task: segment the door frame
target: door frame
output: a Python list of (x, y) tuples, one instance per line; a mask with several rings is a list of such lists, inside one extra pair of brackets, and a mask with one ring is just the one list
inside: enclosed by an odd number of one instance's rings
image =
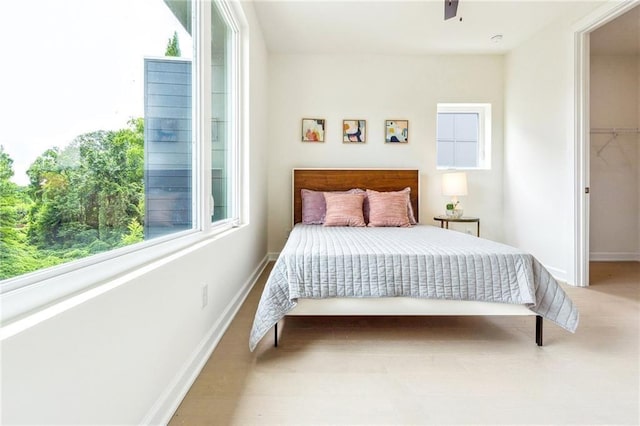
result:
[(574, 56), (575, 60), (574, 75), (575, 136), (574, 151), (574, 207), (575, 211), (574, 236), (575, 269), (574, 274), (576, 286), (585, 287), (589, 286), (589, 194), (585, 192), (590, 185), (590, 98), (590, 33), (635, 7), (640, 5), (640, 0), (627, 0), (622, 2), (609, 1), (579, 21), (574, 26)]

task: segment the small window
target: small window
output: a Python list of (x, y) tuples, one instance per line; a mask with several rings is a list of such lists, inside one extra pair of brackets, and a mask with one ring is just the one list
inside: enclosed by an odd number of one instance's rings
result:
[(437, 169), (490, 169), (491, 124), (491, 104), (438, 104), (437, 111)]

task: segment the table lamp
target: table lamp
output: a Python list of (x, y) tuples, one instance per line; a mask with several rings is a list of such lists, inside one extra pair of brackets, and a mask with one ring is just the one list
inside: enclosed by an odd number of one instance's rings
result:
[(456, 172), (454, 173), (447, 173), (442, 176), (442, 194), (448, 196), (452, 197), (451, 202), (447, 204), (446, 216), (457, 218), (462, 217), (463, 211), (460, 207), (457, 197), (460, 196), (465, 196), (468, 194), (467, 177), (465, 172)]

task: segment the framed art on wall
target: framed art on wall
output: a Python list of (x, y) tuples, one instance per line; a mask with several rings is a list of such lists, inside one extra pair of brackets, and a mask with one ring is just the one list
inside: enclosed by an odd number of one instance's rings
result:
[(385, 143), (408, 143), (408, 120), (385, 120)]
[(366, 143), (366, 120), (343, 120), (343, 143)]
[(307, 118), (302, 118), (302, 127), (301, 140), (304, 142), (324, 142), (325, 134), (325, 119)]

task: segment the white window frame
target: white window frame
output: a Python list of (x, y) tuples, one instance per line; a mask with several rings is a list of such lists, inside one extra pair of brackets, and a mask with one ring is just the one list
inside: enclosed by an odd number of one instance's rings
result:
[(185, 250), (193, 250), (216, 239), (223, 238), (242, 224), (240, 217), (248, 217), (248, 213), (242, 211), (244, 186), (240, 178), (243, 174), (240, 161), (243, 152), (245, 123), (242, 111), (246, 110), (243, 88), (247, 85), (248, 73), (244, 72), (242, 57), (246, 55), (247, 44), (242, 42), (246, 20), (240, 7), (232, 7), (229, 0), (215, 0), (235, 32), (232, 50), (233, 77), (231, 103), (233, 108), (232, 131), (233, 199), (232, 218), (211, 223), (209, 214), (211, 207), (211, 93), (210, 24), (212, 3), (193, 0), (192, 33), (194, 37), (193, 80), (193, 130), (194, 146), (192, 199), (193, 207), (193, 229), (179, 232), (37, 271), (0, 281), (0, 341), (136, 278), (184, 254)]
[[(436, 155), (436, 166), (437, 170), (486, 170), (491, 169), (491, 149), (492, 141), (491, 124), (492, 116), (490, 103), (437, 103), (437, 114), (442, 113), (473, 113), (478, 114), (479, 119), (478, 124), (478, 165), (474, 167), (440, 166), (437, 162), (437, 152)], [(438, 119), (436, 114), (436, 150), (439, 149), (437, 130)]]
[[(228, 218), (217, 221), (211, 223), (213, 228), (232, 226), (239, 226), (241, 222), (241, 188), (240, 184), (241, 168), (240, 158), (242, 150), (240, 127), (242, 121), (241, 106), (241, 72), (242, 68), (241, 35), (240, 28), (231, 5), (226, 1), (216, 1), (218, 10), (231, 32), (228, 55), (229, 61), (229, 92), (230, 96), (228, 107), (228, 127), (227, 164), (229, 169), (226, 174), (230, 177), (227, 190), (228, 197), (226, 201), (230, 207), (230, 213)], [(209, 211), (211, 216), (213, 213), (213, 205), (211, 205)], [(209, 199), (212, 199), (211, 187), (209, 189)], [(208, 116), (207, 124), (211, 122), (211, 116)], [(209, 62), (212, 55), (206, 55)], [(211, 70), (210, 62), (207, 69)], [(210, 3), (210, 7), (217, 7)], [(207, 93), (211, 96), (210, 89)], [(211, 105), (210, 101), (205, 105)], [(209, 144), (212, 138), (208, 138)], [(208, 179), (209, 185), (212, 180)]]

